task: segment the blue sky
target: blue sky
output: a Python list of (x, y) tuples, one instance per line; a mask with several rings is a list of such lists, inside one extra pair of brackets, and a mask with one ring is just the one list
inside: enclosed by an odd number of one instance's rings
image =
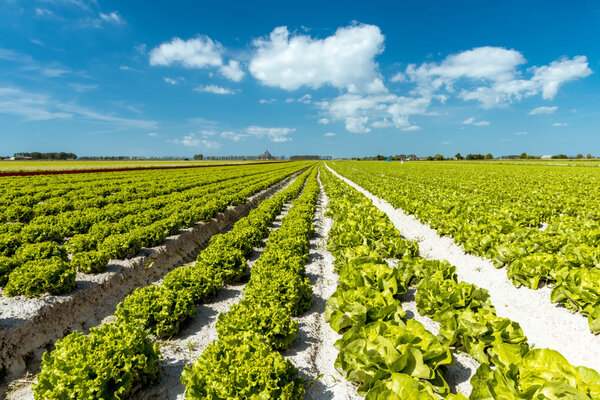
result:
[(56, 0), (0, 0), (0, 156), (23, 151), (67, 151), (82, 155), (137, 155), (141, 156), (258, 154), (268, 149), (275, 155), (314, 154), (338, 156), (413, 153), (418, 155), (467, 153), (520, 154), (600, 154), (600, 4), (596, 2), (520, 1), (372, 1), (366, 2), (332, 1), (256, 1), (184, 2)]

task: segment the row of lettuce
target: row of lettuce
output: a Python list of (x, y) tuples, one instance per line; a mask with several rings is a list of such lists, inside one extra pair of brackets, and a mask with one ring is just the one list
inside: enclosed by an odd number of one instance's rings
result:
[(304, 383), (293, 364), (280, 353), (290, 347), (298, 333), (298, 322), (291, 318), (306, 312), (311, 305), (312, 291), (305, 269), (308, 258), (309, 241), (314, 232), (313, 223), (319, 190), (315, 169), (311, 173), (301, 196), (294, 201), (292, 207), (282, 221), (281, 226), (270, 234), (264, 251), (252, 267), (249, 281), (243, 291), (244, 299), (230, 308), (228, 312), (220, 314), (216, 325), (218, 340), (210, 344), (192, 366), (185, 368), (181, 378), (186, 388), (185, 397), (191, 399), (302, 399), (305, 393)]
[[(497, 316), (486, 290), (456, 280), (456, 268), (447, 263), (418, 257), (416, 245), (403, 239), (388, 219), (364, 196), (328, 172), (321, 176), (329, 201), (327, 214), (336, 220), (329, 236), (328, 247), (335, 257), (339, 278), (338, 289), (327, 302), (326, 318), (334, 330), (343, 334), (336, 346), (339, 350), (336, 366), (344, 371), (348, 379), (360, 384), (359, 393), (366, 395), (367, 400), (382, 399), (459, 399), (465, 396), (452, 394), (444, 377), (445, 369), (453, 363), (451, 348), (468, 354), (482, 364), (471, 380), (472, 388), (470, 400), (504, 400), (572, 398), (584, 400), (595, 399), (600, 396), (600, 375), (591, 369), (573, 366), (557, 352), (549, 349), (532, 349), (518, 324), (508, 319)], [(411, 286), (416, 287), (416, 302), (419, 313), (441, 323), (438, 337), (427, 331), (419, 322), (406, 318), (401, 306), (403, 296)], [(385, 258), (400, 258), (392, 269)]]
[[(195, 175), (189, 172), (173, 171), (144, 171), (145, 176), (134, 172), (117, 179), (108, 174), (89, 174), (96, 177), (63, 184), (61, 190), (45, 192), (43, 185), (39, 192), (59, 196), (47, 198), (41, 195), (34, 206), (16, 205), (36, 209), (37, 205), (59, 201), (72, 206), (53, 214), (38, 215), (27, 221), (10, 220), (0, 225), (0, 286), (4, 286), (3, 294), (7, 296), (23, 295), (35, 298), (46, 293), (56, 295), (70, 292), (76, 285), (76, 272), (97, 273), (104, 271), (110, 259), (120, 259), (133, 256), (143, 247), (151, 247), (160, 244), (168, 236), (197, 222), (209, 220), (229, 206), (242, 203), (251, 195), (272, 185), (307, 165), (288, 165), (237, 167), (223, 171), (217, 168)], [(30, 187), (15, 187), (13, 202), (29, 198), (21, 192), (32, 193)], [(81, 191), (90, 191), (93, 197), (77, 202)], [(158, 196), (153, 194), (165, 179), (164, 187)], [(96, 175), (107, 177), (107, 183)]]
[(313, 169), (304, 172), (289, 186), (273, 196), (265, 200), (246, 217), (236, 222), (229, 232), (212, 236), (208, 246), (199, 255), (196, 263), (178, 268), (168, 273), (160, 284), (136, 289), (117, 306), (115, 321), (90, 330), (89, 334), (74, 332), (55, 343), (55, 349), (44, 354), (34, 390), (34, 399), (88, 398), (119, 399), (127, 397), (141, 387), (156, 383), (160, 378), (160, 353), (157, 339), (167, 338), (178, 333), (182, 322), (194, 317), (196, 305), (209, 301), (216, 296), (224, 284), (238, 280), (248, 275), (248, 259), (257, 247), (263, 246), (263, 241), (269, 234), (269, 228), (286, 203), (297, 197)]
[(418, 163), (393, 164), (381, 163), (336, 163), (331, 166), (372, 193), (426, 222), (440, 234), (451, 236), (468, 252), (491, 259), (497, 267), (506, 267), (508, 277), (518, 287), (523, 285), (535, 290), (542, 284), (552, 285), (551, 300), (587, 316), (592, 333), (600, 333), (600, 199), (597, 182), (599, 172), (592, 168), (556, 168), (541, 166), (486, 165), (461, 164), (425, 165)]

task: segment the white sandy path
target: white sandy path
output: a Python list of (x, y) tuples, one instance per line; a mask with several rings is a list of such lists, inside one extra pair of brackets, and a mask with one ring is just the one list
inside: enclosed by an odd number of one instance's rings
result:
[[(135, 398), (146, 400), (152, 399), (173, 400), (183, 400), (185, 388), (181, 382), (181, 376), (184, 366), (192, 364), (194, 360), (200, 357), (208, 345), (219, 338), (216, 329), (216, 324), (219, 314), (227, 312), (231, 306), (243, 299), (242, 293), (246, 282), (241, 282), (223, 287), (215, 300), (196, 308), (196, 313), (190, 324), (185, 326), (179, 334), (170, 340), (163, 342), (164, 346), (160, 349), (164, 359), (161, 364), (163, 374), (159, 383), (141, 391), (135, 394)], [(291, 203), (286, 203), (284, 207), (271, 226), (270, 231), (278, 229), (281, 225), (281, 221), (291, 208)], [(248, 261), (249, 267), (253, 265), (263, 252), (262, 248), (255, 248), (255, 252)]]
[(324, 216), (324, 212), (328, 199), (323, 190), (321, 190), (315, 218), (315, 234), (310, 243), (309, 261), (306, 265), (306, 270), (313, 288), (313, 298), (311, 308), (298, 319), (300, 332), (292, 347), (283, 353), (299, 370), (301, 376), (306, 379), (315, 380), (312, 386), (307, 387), (306, 399), (323, 400), (345, 400), (364, 399), (356, 393), (356, 386), (346, 380), (344, 376), (333, 367), (338, 351), (334, 346), (335, 341), (341, 337), (324, 321), (325, 302), (337, 288), (338, 277), (333, 268), (334, 259), (330, 252), (326, 250), (326, 244), (328, 233), (334, 221)]
[[(133, 398), (143, 400), (157, 399), (166, 400), (183, 400), (185, 389), (180, 379), (184, 366), (189, 365), (197, 358), (199, 358), (208, 345), (218, 338), (216, 327), (217, 318), (221, 312), (227, 312), (232, 305), (243, 299), (242, 292), (246, 282), (237, 282), (223, 287), (216, 298), (210, 302), (197, 307), (194, 317), (182, 327), (181, 331), (174, 337), (169, 340), (161, 341), (161, 354), (163, 358), (160, 363), (162, 374), (160, 381), (156, 385), (152, 385), (135, 393)], [(33, 400), (31, 385), (34, 379), (24, 379), (15, 382), (14, 386), (7, 395), (6, 400)], [(274, 230), (280, 227), (282, 218), (286, 215), (292, 203), (286, 203), (282, 210), (273, 223), (270, 230)], [(255, 252), (248, 261), (250, 269), (262, 253), (263, 248), (255, 248)], [(153, 284), (160, 284), (163, 280), (159, 280)], [(112, 317), (103, 322), (111, 322)]]
[(490, 260), (465, 253), (450, 237), (442, 237), (427, 225), (417, 220), (414, 216), (405, 214), (402, 210), (393, 208), (390, 204), (372, 194), (353, 182), (331, 170), (334, 174), (367, 196), (381, 210), (386, 213), (395, 226), (407, 239), (419, 242), (420, 254), (423, 258), (446, 260), (456, 266), (459, 280), (474, 284), (489, 291), (492, 303), (496, 307), (497, 315), (519, 322), (530, 344), (537, 348), (549, 348), (559, 351), (571, 363), (576, 366), (585, 366), (600, 371), (600, 337), (593, 335), (589, 329), (586, 318), (579, 314), (572, 314), (565, 308), (550, 303), (550, 289), (546, 287), (538, 290), (531, 290), (525, 287), (517, 288), (508, 280), (504, 269), (496, 269)]

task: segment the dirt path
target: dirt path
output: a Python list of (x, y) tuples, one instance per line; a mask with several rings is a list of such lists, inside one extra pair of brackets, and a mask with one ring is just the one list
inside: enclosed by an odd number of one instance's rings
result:
[(550, 303), (550, 289), (546, 287), (539, 290), (531, 290), (525, 287), (517, 288), (507, 278), (505, 269), (496, 269), (490, 260), (465, 253), (451, 238), (441, 236), (427, 225), (417, 220), (414, 216), (405, 214), (402, 210), (395, 209), (387, 202), (373, 195), (353, 182), (332, 171), (336, 175), (371, 199), (374, 205), (387, 214), (394, 225), (406, 239), (418, 241), (421, 256), (427, 259), (435, 259), (446, 260), (457, 267), (458, 279), (488, 290), (493, 304), (499, 316), (508, 318), (520, 324), (531, 345), (537, 348), (550, 348), (558, 351), (576, 366), (584, 366), (600, 371), (600, 336), (593, 335), (589, 329), (586, 318), (578, 314), (571, 314), (566, 308)]
[(334, 346), (335, 341), (341, 337), (324, 321), (325, 302), (337, 288), (338, 275), (333, 270), (333, 256), (326, 249), (327, 236), (334, 220), (324, 217), (324, 211), (328, 201), (327, 197), (321, 189), (315, 217), (315, 236), (310, 240), (309, 261), (306, 265), (306, 271), (313, 287), (313, 301), (310, 309), (298, 319), (300, 332), (292, 347), (284, 352), (284, 356), (294, 363), (303, 378), (315, 381), (307, 390), (306, 399), (317, 400), (329, 400), (362, 399), (363, 397), (356, 394), (356, 387), (346, 380), (343, 375), (334, 368), (334, 363), (338, 353)]

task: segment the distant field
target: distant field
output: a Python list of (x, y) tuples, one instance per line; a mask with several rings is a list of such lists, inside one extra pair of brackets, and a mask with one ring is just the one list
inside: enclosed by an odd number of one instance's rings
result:
[(159, 160), (153, 160), (149, 161), (0, 161), (0, 172), (18, 172), (35, 171), (58, 170), (71, 170), (90, 169), (127, 168), (165, 166), (181, 166), (204, 165), (239, 164), (258, 162), (256, 161), (230, 161), (226, 160), (212, 161), (199, 161), (167, 160), (163, 161)]

